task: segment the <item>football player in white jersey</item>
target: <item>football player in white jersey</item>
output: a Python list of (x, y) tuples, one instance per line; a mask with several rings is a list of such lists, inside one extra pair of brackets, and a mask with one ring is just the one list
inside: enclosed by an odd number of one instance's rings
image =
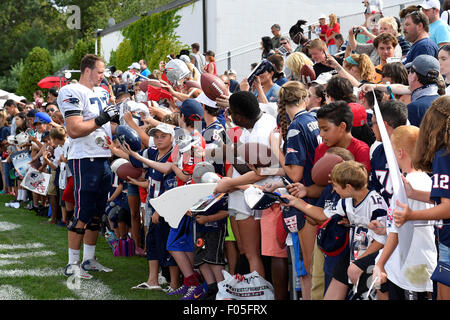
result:
[[(108, 189), (111, 185), (112, 175), (108, 160), (112, 155), (107, 146), (107, 139), (111, 139), (111, 127), (109, 122), (118, 116), (118, 112), (115, 106), (107, 106), (108, 92), (99, 86), (104, 76), (105, 66), (103, 59), (95, 55), (86, 54), (81, 62), (81, 75), (79, 83), (67, 85), (61, 89), (58, 98), (58, 105), (63, 113), (68, 134), (73, 139), (68, 156), (68, 165), (73, 175), (75, 204), (73, 218), (67, 223), (68, 235), (68, 251), (69, 261), (63, 273), (67, 276), (73, 275), (87, 279), (93, 278), (87, 271), (102, 271), (109, 272), (113, 270), (99, 264), (95, 257), (95, 250), (102, 215), (105, 211)], [(83, 260), (80, 264), (80, 246), (84, 241)]]

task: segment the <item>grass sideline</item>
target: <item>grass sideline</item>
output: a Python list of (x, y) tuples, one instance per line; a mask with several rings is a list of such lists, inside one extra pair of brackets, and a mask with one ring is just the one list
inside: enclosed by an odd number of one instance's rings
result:
[[(131, 287), (147, 280), (148, 276), (148, 261), (143, 257), (114, 257), (106, 241), (100, 235), (97, 244), (96, 255), (101, 263), (113, 269), (112, 273), (96, 272), (90, 272), (94, 278), (90, 280), (81, 280), (81, 290), (70, 290), (67, 285), (67, 278), (62, 272), (67, 263), (67, 231), (65, 227), (47, 224), (40, 224), (48, 218), (36, 216), (34, 212), (22, 208), (17, 209), (5, 207), (5, 203), (14, 199), (10, 196), (0, 195), (0, 225), (5, 223), (20, 225), (20, 227), (10, 230), (0, 231), (0, 261), (6, 261), (7, 258), (21, 253), (36, 254), (43, 251), (51, 251), (55, 254), (45, 256), (23, 257), (18, 259), (10, 258), (19, 261), (12, 264), (0, 264), (0, 294), (7, 288), (21, 289), (23, 296), (11, 295), (10, 300), (20, 299), (35, 300), (112, 300), (116, 299), (125, 300), (172, 300), (178, 298), (169, 296), (163, 292), (142, 290), (131, 290)], [(29, 275), (17, 276), (18, 270), (30, 270), (32, 269), (47, 269), (60, 271), (56, 275), (42, 276), (33, 276)], [(37, 242), (44, 245), (40, 248), (4, 249), (4, 245), (23, 245)], [(5, 299), (9, 297), (0, 297)], [(87, 292), (79, 292), (83, 290)]]

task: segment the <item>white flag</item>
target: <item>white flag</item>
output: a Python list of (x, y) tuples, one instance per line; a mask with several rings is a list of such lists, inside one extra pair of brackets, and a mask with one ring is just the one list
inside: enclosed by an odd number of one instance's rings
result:
[[(396, 201), (406, 204), (408, 203), (406, 194), (398, 165), (391, 142), (386, 129), (384, 123), (374, 91), (372, 90), (374, 97), (375, 104), (374, 105), (374, 110), (383, 144), (389, 170), (389, 175), (392, 182), (393, 190), (393, 195), (390, 202), (390, 206), (388, 210), (388, 216), (387, 223), (392, 220), (392, 213), (395, 208), (402, 209), (396, 205)], [(408, 221), (399, 228), (398, 227), (399, 250), (401, 266), (403, 264), (409, 252), (414, 230), (414, 224), (410, 221)]]

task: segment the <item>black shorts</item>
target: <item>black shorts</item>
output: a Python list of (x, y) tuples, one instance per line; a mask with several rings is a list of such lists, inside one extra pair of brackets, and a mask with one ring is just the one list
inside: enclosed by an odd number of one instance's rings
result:
[(170, 227), (163, 217), (159, 217), (159, 223), (150, 223), (146, 237), (146, 257), (148, 261), (153, 260), (158, 260), (160, 267), (176, 266), (177, 265), (174, 259), (171, 255), (166, 249), (166, 245), (170, 230)]
[(398, 286), (389, 280), (388, 279), (386, 284), (388, 289), (389, 299), (390, 300), (402, 300), (400, 301), (407, 300), (429, 300), (428, 297), (428, 293), (426, 292), (415, 292), (407, 291)]
[(203, 239), (204, 243), (202, 247), (197, 246), (194, 242), (194, 267), (197, 267), (205, 263), (216, 265), (225, 265), (224, 245), (226, 233), (226, 224), (222, 224), (218, 231), (212, 232), (196, 232), (196, 243), (199, 238)]
[[(362, 258), (358, 259), (353, 262), (359, 269), (364, 270), (360, 277), (357, 290), (360, 293), (368, 291), (371, 284), (372, 279), (371, 278), (374, 266), (375, 266), (375, 260), (379, 252), (377, 251)], [(353, 288), (353, 284), (349, 283), (347, 272), (348, 268), (350, 264), (350, 259), (348, 255), (346, 255), (337, 263), (333, 271), (333, 277), (340, 282), (349, 286), (349, 288)], [(382, 284), (380, 291), (383, 292), (387, 292), (387, 284)]]

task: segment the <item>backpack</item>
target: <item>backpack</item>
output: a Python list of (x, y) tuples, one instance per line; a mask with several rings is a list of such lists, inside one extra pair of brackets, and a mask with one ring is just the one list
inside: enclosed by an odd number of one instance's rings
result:
[(115, 247), (113, 251), (113, 256), (117, 257), (122, 256), (134, 256), (136, 247), (135, 248), (135, 243), (133, 239), (127, 236), (126, 237), (126, 238), (119, 239), (117, 242)]
[(348, 245), (349, 241), (349, 232), (348, 228), (337, 223), (344, 218), (338, 214), (335, 214), (321, 225), (318, 230), (317, 237), (317, 244), (320, 250), (328, 256), (336, 256), (343, 252)]

